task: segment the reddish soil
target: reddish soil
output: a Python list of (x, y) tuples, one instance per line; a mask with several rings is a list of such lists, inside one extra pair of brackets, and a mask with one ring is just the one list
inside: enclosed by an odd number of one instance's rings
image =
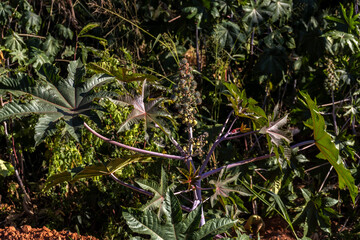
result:
[(265, 220), (265, 233), (263, 237), (260, 239), (265, 240), (296, 240), (296, 238), (294, 237), (290, 228), (288, 228), (288, 225), (284, 219), (278, 216), (273, 217), (273, 218)]
[(29, 225), (25, 225), (18, 229), (12, 226), (7, 227), (4, 229), (0, 229), (0, 239), (17, 240), (100, 240), (96, 238), (89, 236), (81, 236), (76, 233), (72, 233), (64, 230), (59, 232), (55, 230), (51, 230), (44, 226), (43, 228), (33, 228)]

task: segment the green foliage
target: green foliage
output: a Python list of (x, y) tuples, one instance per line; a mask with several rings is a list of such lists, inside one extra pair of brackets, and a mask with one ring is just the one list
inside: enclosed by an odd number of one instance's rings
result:
[(300, 189), (303, 196), (305, 200), (305, 204), (301, 208), (301, 212), (294, 218), (294, 223), (304, 223), (304, 236), (308, 236), (317, 230), (317, 227), (320, 227), (323, 231), (331, 233), (331, 227), (330, 216), (338, 216), (337, 212), (331, 208), (338, 203), (338, 200), (328, 197), (324, 197), (319, 194), (313, 194), (307, 189)]
[(44, 191), (46, 191), (52, 187), (58, 184), (66, 181), (69, 182), (74, 182), (82, 178), (87, 178), (113, 174), (117, 171), (123, 168), (129, 164), (137, 162), (148, 162), (151, 158), (147, 157), (132, 155), (134, 156), (129, 156), (125, 158), (120, 158), (106, 162), (107, 163), (100, 163), (91, 165), (84, 167), (79, 167), (69, 170), (65, 172), (53, 175), (47, 179), (45, 184)]
[(154, 197), (146, 204), (141, 207), (141, 210), (144, 211), (148, 210), (159, 209), (158, 214), (159, 218), (163, 212), (164, 204), (163, 205), (164, 201), (167, 192), (173, 190), (175, 187), (174, 183), (169, 186), (168, 185), (168, 179), (165, 171), (162, 167), (161, 170), (161, 174), (160, 183), (155, 182), (155, 181), (145, 179), (136, 181), (139, 185), (141, 187), (146, 190), (148, 190), (154, 193)]
[(176, 239), (210, 239), (214, 236), (223, 232), (232, 227), (236, 222), (227, 218), (213, 219), (209, 220), (205, 225), (200, 228), (198, 227), (200, 222), (201, 214), (201, 208), (199, 207), (191, 212), (184, 219), (181, 208), (180, 203), (171, 191), (168, 191), (164, 200), (163, 210), (165, 219), (163, 222), (152, 210), (147, 210), (141, 213), (138, 213), (134, 211), (124, 211), (123, 216), (126, 220), (130, 228), (136, 233), (149, 235), (153, 239), (169, 239), (167, 238)]
[(356, 185), (355, 186), (355, 181), (349, 170), (344, 166), (341, 158), (339, 154), (339, 150), (337, 149), (333, 140), (330, 134), (326, 132), (325, 127), (326, 127), (324, 118), (320, 114), (315, 102), (311, 99), (309, 95), (305, 93), (301, 93), (305, 101), (304, 103), (310, 110), (312, 119), (311, 124), (307, 124), (313, 131), (315, 143), (319, 150), (320, 150), (320, 154), (317, 155), (318, 158), (325, 159), (330, 162), (336, 171), (338, 175), (339, 183), (339, 187), (342, 189), (348, 187), (352, 201), (355, 202), (355, 199), (358, 193), (358, 189)]
[(15, 78), (5, 78), (1, 81), (3, 89), (16, 95), (30, 94), (34, 99), (28, 103), (19, 103), (13, 102), (6, 105), (0, 111), (0, 119), (3, 120), (15, 117), (20, 117), (32, 114), (39, 114), (41, 115), (35, 128), (35, 139), (37, 145), (47, 136), (55, 134), (56, 130), (56, 124), (60, 119), (64, 120), (66, 132), (76, 139), (78, 139), (77, 130), (82, 124), (81, 115), (90, 117), (96, 121), (97, 117), (91, 110), (100, 108), (92, 102), (93, 100), (114, 94), (106, 92), (92, 92), (94, 88), (112, 80), (112, 77), (101, 75), (94, 75), (91, 79), (84, 80), (85, 68), (79, 61), (73, 61), (68, 66), (68, 76), (64, 79), (58, 75), (58, 70), (53, 66), (49, 65), (43, 65), (39, 72), (39, 80), (35, 83), (29, 77)]

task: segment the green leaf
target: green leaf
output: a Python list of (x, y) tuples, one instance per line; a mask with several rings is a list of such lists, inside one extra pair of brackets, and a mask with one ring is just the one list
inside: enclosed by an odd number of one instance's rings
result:
[(6, 177), (12, 175), (14, 173), (14, 169), (12, 165), (10, 165), (12, 164), (1, 159), (0, 160), (0, 176)]
[(198, 240), (207, 239), (223, 232), (232, 227), (237, 222), (227, 218), (214, 219), (210, 220), (202, 227), (198, 230), (198, 225), (200, 221), (201, 213), (201, 206), (200, 206), (187, 215), (185, 219), (183, 219), (179, 200), (174, 195), (171, 191), (168, 191), (164, 200), (164, 217), (161, 221), (153, 211), (149, 210), (140, 213), (133, 211), (123, 211), (123, 216), (132, 231), (141, 234), (149, 235), (153, 239), (161, 240), (174, 239), (182, 240), (191, 239)]
[(226, 47), (230, 49), (234, 48), (235, 43), (239, 44), (245, 41), (245, 34), (241, 33), (239, 25), (230, 21), (223, 20), (222, 22), (217, 24), (214, 29), (214, 31), (212, 34), (216, 42), (218, 42), (222, 48)]
[(288, 19), (291, 13), (291, 5), (292, 5), (291, 1), (287, 0), (275, 0), (270, 4), (269, 9), (270, 10), (272, 11), (272, 21), (274, 22), (278, 20), (278, 19), (282, 19), (283, 15), (284, 16)]
[(37, 33), (40, 29), (42, 20), (40, 16), (36, 14), (31, 11), (26, 11), (24, 15), (23, 20), (25, 23), (25, 29), (27, 33), (33, 33), (31, 32)]
[(73, 38), (73, 31), (69, 28), (68, 28), (61, 24), (57, 24), (56, 27), (58, 31), (58, 33), (64, 37), (65, 39), (69, 39), (72, 40)]
[(126, 158), (118, 158), (114, 160), (110, 161), (106, 163), (99, 163), (91, 165), (84, 167), (77, 167), (67, 171), (57, 174), (53, 175), (46, 180), (44, 190), (45, 191), (58, 184), (66, 181), (69, 182), (74, 182), (80, 179), (113, 174), (114, 173), (119, 170), (132, 163), (139, 162), (147, 162), (151, 160), (151, 157), (135, 155), (134, 156), (130, 156)]
[(211, 219), (206, 222), (199, 230), (193, 233), (192, 238), (193, 239), (195, 240), (200, 239), (212, 239), (211, 237), (224, 232), (230, 228), (233, 227), (236, 221), (233, 220), (229, 218), (219, 218), (221, 219), (214, 218), (216, 219)]
[(26, 49), (22, 49), (20, 50), (16, 49), (10, 52), (11, 58), (12, 60), (10, 61), (14, 62), (16, 61), (21, 65), (26, 65), (28, 61), (27, 51)]
[(11, 31), (11, 34), (5, 37), (5, 47), (11, 50), (17, 50), (21, 51), (25, 45), (25, 44), (22, 37), (21, 37), (15, 32)]
[(60, 42), (53, 37), (49, 34), (46, 39), (44, 43), (43, 44), (43, 49), (48, 57), (55, 57), (60, 50), (61, 47)]
[(263, 21), (263, 20), (266, 15), (270, 15), (273, 13), (272, 12), (268, 10), (268, 8), (270, 1), (268, 0), (257, 0), (259, 1), (250, 0), (247, 5), (243, 6), (243, 10), (245, 13), (243, 20), (244, 21), (250, 26), (258, 25), (259, 23)]
[(343, 190), (345, 186), (347, 186), (351, 197), (355, 204), (355, 199), (358, 193), (358, 189), (352, 176), (350, 171), (343, 165), (342, 161), (338, 161), (340, 157), (338, 148), (337, 149), (333, 140), (329, 133), (326, 132), (326, 128), (325, 121), (323, 117), (319, 112), (319, 110), (315, 103), (307, 93), (300, 92), (305, 101), (304, 104), (310, 109), (312, 121), (312, 126), (314, 137), (315, 143), (317, 147), (320, 151), (321, 157), (329, 161), (336, 171), (338, 175), (339, 183), (339, 188)]
[(79, 32), (78, 37), (84, 37), (84, 35), (93, 29), (98, 27), (101, 25), (98, 23), (90, 23), (88, 24)]
[(173, 185), (168, 186), (168, 179), (165, 171), (162, 167), (161, 169), (161, 173), (160, 184), (154, 181), (145, 179), (143, 180), (138, 180), (136, 181), (139, 185), (142, 188), (146, 190), (150, 191), (154, 193), (154, 196), (149, 202), (142, 206), (141, 210), (146, 211), (144, 210), (153, 209), (159, 209), (158, 214), (159, 217), (163, 212), (163, 202), (165, 198), (166, 193), (169, 189), (172, 190), (175, 188), (175, 185), (171, 184)]
[(118, 131), (122, 131), (127, 130), (134, 124), (138, 123), (140, 120), (144, 120), (144, 127), (145, 133), (149, 125), (153, 124), (161, 128), (165, 133), (170, 133), (166, 128), (166, 122), (160, 118), (164, 118), (172, 120), (172, 116), (164, 109), (160, 107), (161, 104), (164, 100), (164, 98), (157, 98), (150, 101), (145, 101), (145, 98), (148, 93), (148, 89), (145, 80), (142, 86), (141, 94), (133, 98), (129, 98), (128, 96), (122, 98), (118, 101), (112, 101), (119, 105), (132, 105), (134, 108), (130, 114), (127, 118), (124, 123), (122, 123)]
[(39, 118), (39, 121), (35, 128), (35, 139), (37, 144), (47, 136), (53, 134), (57, 123), (60, 119), (64, 120), (65, 126), (65, 131), (78, 140), (78, 131), (82, 125), (83, 121), (79, 116), (87, 116), (93, 120), (98, 122), (98, 117), (92, 112), (101, 108), (93, 102), (96, 99), (108, 97), (117, 95), (115, 93), (102, 91), (98, 92), (93, 92), (94, 88), (113, 80), (113, 78), (105, 75), (95, 75), (88, 79), (84, 79), (85, 71), (83, 65), (78, 62), (71, 62), (68, 67), (68, 77), (65, 79), (59, 76), (59, 71), (53, 66), (49, 64), (44, 65), (38, 70), (39, 79), (35, 81), (29, 77), (25, 77), (17, 79), (9, 78), (2, 78), (0, 84), (0, 89), (10, 92), (16, 95), (31, 95), (34, 100), (25, 104), (17, 103), (6, 104), (4, 108), (0, 109), (0, 121), (13, 117), (20, 117), (31, 114), (39, 114), (44, 116)]
[(226, 169), (222, 169), (217, 180), (210, 180), (210, 184), (214, 185), (215, 189), (215, 193), (210, 197), (211, 206), (213, 207), (215, 204), (215, 199), (216, 201), (219, 196), (225, 197), (229, 197), (230, 192), (236, 192), (244, 196), (251, 196), (251, 195), (247, 190), (242, 188), (239, 186), (232, 186), (230, 185), (231, 183), (236, 181), (240, 173), (235, 175), (231, 177), (226, 177), (223, 181), (222, 177)]

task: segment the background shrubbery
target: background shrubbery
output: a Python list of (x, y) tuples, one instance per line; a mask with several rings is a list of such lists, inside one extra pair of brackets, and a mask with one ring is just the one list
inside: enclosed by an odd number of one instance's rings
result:
[[(130, 164), (116, 171), (117, 180), (145, 188), (151, 181), (160, 182), (161, 168), (165, 169), (168, 185), (175, 184), (174, 189), (181, 204), (191, 208), (192, 191), (199, 177), (197, 170), (207, 158), (206, 172), (211, 177), (202, 179), (203, 196), (206, 219), (228, 217), (239, 222), (225, 234), (229, 237), (256, 235), (257, 231), (247, 228), (246, 222), (267, 219), (279, 214), (287, 220), (299, 237), (317, 234), (327, 239), (352, 238), (359, 230), (357, 187), (359, 183), (358, 135), (360, 36), (357, 1), (275, 0), (130, 1), (122, 0), (98, 1), (46, 0), (6, 0), (0, 2), (0, 76), (1, 92), (0, 163), (1, 225), (24, 224), (70, 230), (103, 238), (127, 239), (133, 234), (122, 215), (123, 211), (144, 207), (150, 198), (120, 185), (108, 176), (100, 176), (56, 184), (50, 181), (70, 169), (75, 169), (69, 179), (82, 167), (126, 158), (134, 152), (106, 143), (81, 126), (83, 120), (102, 135), (126, 145), (160, 153), (185, 156), (191, 146), (199, 146), (194, 157), (195, 170), (179, 161), (155, 157)], [(72, 87), (79, 89), (92, 77), (104, 75), (114, 77), (103, 83), (101, 77), (84, 94), (92, 98), (85, 105), (98, 111), (81, 112), (80, 106), (64, 108), (58, 121), (46, 119), (48, 112), (38, 110), (36, 90), (58, 85), (72, 74), (77, 81)], [(134, 101), (145, 103), (146, 114), (136, 116), (141, 121), (133, 121)], [(226, 120), (228, 136), (237, 136), (218, 145), (216, 140)], [(239, 166), (220, 173), (216, 168), (240, 162)], [(181, 144), (182, 152), (173, 145), (173, 139)], [(173, 205), (178, 200), (167, 194)], [(195, 134), (189, 141), (190, 126)], [(214, 144), (218, 147), (213, 153), (211, 148)], [(11, 212), (5, 204), (15, 207)], [(29, 112), (21, 106), (31, 106)], [(20, 106), (17, 110), (8, 106)]]

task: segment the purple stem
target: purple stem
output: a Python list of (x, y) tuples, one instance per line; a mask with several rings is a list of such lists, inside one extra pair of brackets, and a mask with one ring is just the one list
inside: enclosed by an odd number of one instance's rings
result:
[(184, 158), (185, 157), (166, 154), (159, 153), (141, 149), (139, 148), (132, 147), (118, 142), (105, 137), (98, 133), (90, 127), (84, 122), (84, 126), (93, 134), (99, 138), (111, 144), (130, 150), (140, 153), (151, 155), (153, 156), (166, 158), (171, 159), (184, 160)]
[(140, 188), (134, 186), (130, 184), (128, 184), (120, 180), (112, 173), (110, 175), (111, 178), (121, 185), (131, 189), (138, 192), (146, 195), (152, 197), (154, 194), (150, 192), (144, 190)]
[[(273, 154), (269, 154), (258, 157), (256, 157), (248, 159), (238, 162), (226, 165), (216, 169), (210, 171), (205, 173), (200, 176), (200, 179), (203, 179), (207, 177), (216, 173), (220, 172), (222, 169), (227, 168), (227, 169), (239, 166), (253, 162), (270, 158), (271, 157), (275, 156), (274, 152)], [(308, 140), (291, 146), (291, 148), (294, 148), (306, 145), (312, 144), (316, 141), (312, 140)]]

